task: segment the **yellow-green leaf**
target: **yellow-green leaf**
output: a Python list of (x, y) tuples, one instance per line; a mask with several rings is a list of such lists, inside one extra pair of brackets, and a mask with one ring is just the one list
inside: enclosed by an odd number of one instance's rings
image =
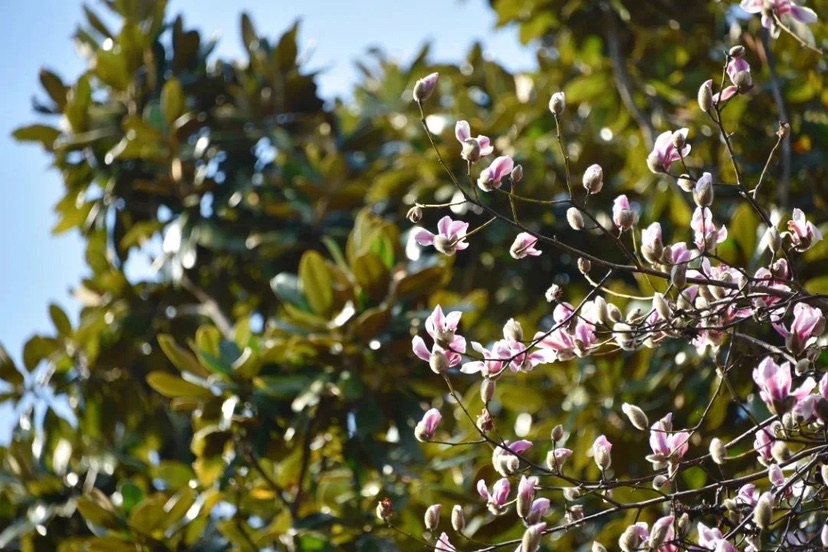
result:
[(329, 313), (333, 305), (334, 295), (331, 276), (324, 258), (318, 252), (310, 250), (304, 254), (299, 264), (299, 277), (304, 294), (314, 312), (324, 315)]

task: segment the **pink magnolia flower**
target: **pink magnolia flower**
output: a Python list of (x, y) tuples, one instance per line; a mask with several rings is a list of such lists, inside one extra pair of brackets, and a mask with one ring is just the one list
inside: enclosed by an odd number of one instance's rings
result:
[(425, 441), (429, 440), (433, 437), (442, 418), (441, 414), (438, 409), (432, 408), (425, 413), (421, 421), (416, 424), (415, 431), (415, 435)]
[(641, 252), (645, 259), (652, 264), (661, 263), (661, 257), (664, 249), (662, 239), (662, 229), (660, 223), (654, 222), (641, 232)]
[(534, 351), (527, 353), (527, 348), (525, 344), (510, 338), (507, 342), (509, 346), (511, 362), (509, 364), (510, 370), (515, 373), (532, 371), (537, 365), (550, 363), (556, 360), (556, 355), (542, 347), (537, 347)]
[(760, 396), (772, 412), (779, 414), (789, 411), (796, 403), (806, 397), (816, 385), (815, 379), (809, 377), (795, 390), (791, 392), (792, 380), (790, 363), (786, 362), (780, 366), (774, 362), (771, 357), (767, 357), (753, 370), (753, 379), (760, 389)]
[(768, 427), (760, 429), (756, 431), (753, 446), (758, 455), (759, 462), (765, 465), (769, 465), (774, 462), (771, 451), (773, 444), (776, 440), (776, 430), (781, 427), (781, 423), (775, 422)]
[(534, 247), (538, 243), (538, 238), (527, 232), (520, 232), (510, 248), (510, 255), (515, 259), (521, 259), (527, 256), (539, 256), (542, 252)]
[(754, 508), (760, 496), (755, 484), (749, 483), (742, 486), (737, 493), (735, 500), (738, 504), (743, 504)]
[(551, 504), (549, 498), (536, 498), (532, 503), (529, 514), (526, 519), (528, 524), (534, 524), (539, 522), (548, 513)]
[(524, 474), (520, 480), (517, 493), (518, 499), (523, 500), (529, 503), (534, 500), (535, 492), (535, 485), (537, 482), (537, 478), (533, 477), (527, 478)]
[(440, 252), (450, 256), (455, 254), (458, 251), (466, 249), (469, 244), (464, 240), (470, 223), (452, 220), (449, 216), (444, 216), (438, 223), (438, 234), (434, 234), (427, 230), (422, 228), (415, 229), (414, 238), (418, 244), (423, 246), (432, 245)]
[(511, 358), (511, 351), (508, 345), (503, 339), (494, 343), (491, 351), (487, 349), (477, 342), (472, 341), (472, 348), (482, 355), (482, 359), (466, 363), (461, 367), (460, 371), (467, 374), (474, 374), (479, 372), (484, 377), (498, 377), (505, 367), (505, 363), (503, 359), (507, 359)]
[(821, 310), (813, 307), (805, 303), (797, 303), (793, 308), (794, 319), (789, 330), (780, 324), (774, 324), (774, 328), (785, 338), (786, 347), (795, 355), (802, 353), (808, 345), (811, 340), (821, 336), (825, 328), (825, 319)]
[(462, 155), (464, 159), (473, 163), (493, 152), (493, 148), (488, 137), (479, 134), (476, 138), (472, 138), (469, 124), (466, 120), (461, 120), (456, 123), (455, 130), (455, 135), (458, 141), (465, 147)]
[(685, 431), (672, 433), (672, 413), (669, 413), (651, 426), (649, 441), (653, 454), (647, 456), (647, 460), (658, 466), (667, 461), (678, 461), (687, 453), (690, 433)]
[(440, 536), (435, 546), (435, 552), (455, 552), (456, 548), (451, 544), (447, 535), (444, 531)]
[(688, 128), (683, 128), (673, 132), (667, 131), (659, 135), (655, 143), (653, 151), (649, 155), (647, 160), (648, 166), (652, 172), (656, 173), (668, 171), (673, 163), (688, 155), (691, 149), (691, 145), (685, 144), (679, 151), (674, 144), (674, 135), (678, 135), (681, 141), (685, 141), (688, 133)]
[(811, 9), (799, 6), (791, 0), (742, 0), (740, 6), (743, 10), (753, 14), (762, 13), (761, 23), (765, 28), (778, 30), (772, 15), (765, 10), (766, 6), (770, 8), (778, 17), (789, 15), (793, 19), (803, 23), (812, 23), (817, 21), (817, 14)]
[(630, 206), (630, 204), (626, 195), (619, 195), (614, 201), (612, 211), (612, 219), (616, 226), (622, 231), (630, 228), (634, 221), (634, 214)]
[(710, 528), (700, 522), (697, 524), (699, 536), (698, 539), (698, 544), (706, 550), (711, 550), (717, 552), (738, 552), (738, 549), (731, 543), (724, 539), (722, 532), (717, 528)]
[(678, 547), (671, 542), (675, 539), (674, 524), (675, 518), (671, 514), (658, 519), (653, 525), (649, 532), (648, 540), (650, 548), (656, 549), (660, 552), (674, 552), (678, 551)]
[(712, 98), (712, 103), (714, 104), (724, 103), (738, 93), (738, 87), (733, 85), (725, 87), (721, 92), (713, 94), (712, 91), (713, 81), (710, 79), (701, 84), (701, 86), (698, 94), (701, 98), (703, 93), (701, 89), (708, 88)]
[(446, 350), (435, 343), (430, 351), (421, 336), (415, 336), (412, 340), (412, 350), (417, 357), (429, 363), (435, 373), (441, 373), (447, 369), (455, 366), (461, 362), (462, 358), (461, 354), (451, 350)]
[(566, 448), (557, 448), (547, 454), (547, 465), (551, 470), (555, 467), (561, 469), (574, 452), (570, 449)]
[(490, 492), (484, 480), (479, 480), (477, 484), (477, 490), (480, 496), (487, 501), (487, 505), (492, 513), (497, 514), (502, 513), (508, 500), (510, 489), (510, 482), (505, 476), (494, 484)]
[(741, 72), (744, 71), (750, 72), (750, 66), (748, 62), (742, 57), (731, 57), (726, 67), (726, 71), (731, 81), (735, 84), (737, 79), (736, 80), (736, 75)]
[(425, 322), (425, 327), (428, 334), (434, 340), (436, 344), (445, 349), (449, 349), (459, 353), (465, 353), (466, 349), (466, 338), (455, 334), (462, 315), (462, 311), (453, 311), (445, 315), (440, 305), (437, 305)]
[(492, 465), (497, 472), (506, 477), (515, 473), (520, 468), (520, 458), (524, 452), (530, 449), (533, 445), (531, 441), (525, 440), (519, 440), (512, 443), (508, 441), (504, 441), (503, 445), (497, 446), (492, 453)]
[(593, 443), (592, 448), (593, 456), (597, 466), (603, 471), (607, 469), (611, 466), (611, 455), (612, 443), (607, 439), (605, 435), (600, 435)]
[(716, 244), (721, 243), (727, 238), (727, 230), (725, 226), (717, 229), (713, 223), (712, 217), (712, 213), (708, 207), (697, 207), (695, 210), (691, 220), (691, 228), (694, 232), (694, 244), (701, 250), (711, 250)]
[(792, 219), (787, 224), (789, 231), (786, 233), (790, 238), (795, 250), (801, 252), (805, 251), (811, 247), (816, 243), (822, 240), (823, 236), (817, 227), (812, 223), (807, 220), (802, 210), (797, 208), (793, 210)]
[(500, 156), (495, 159), (488, 168), (484, 169), (479, 175), (477, 183), (478, 187), (482, 190), (488, 192), (500, 187), (502, 179), (511, 173), (514, 166), (514, 162), (512, 158), (508, 156)]

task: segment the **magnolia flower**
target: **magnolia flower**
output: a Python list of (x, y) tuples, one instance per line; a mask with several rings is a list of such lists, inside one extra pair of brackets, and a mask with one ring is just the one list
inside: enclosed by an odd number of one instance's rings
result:
[(731, 543), (723, 538), (721, 531), (717, 528), (710, 528), (700, 522), (697, 525), (699, 535), (698, 544), (706, 550), (713, 550), (716, 552), (738, 552), (738, 549)]
[(626, 195), (619, 195), (614, 201), (612, 211), (612, 220), (619, 229), (623, 231), (629, 229), (632, 225), (634, 221), (634, 214), (631, 209), (630, 204)]
[(647, 460), (657, 466), (669, 460), (674, 461), (680, 460), (687, 453), (690, 433), (685, 431), (672, 433), (672, 413), (669, 413), (651, 426), (651, 429), (649, 441), (653, 454), (647, 456)]
[(789, 231), (786, 233), (790, 238), (795, 250), (801, 252), (805, 251), (823, 238), (821, 233), (815, 225), (807, 220), (801, 209), (795, 208), (792, 214), (792, 219), (787, 224)]
[(760, 496), (755, 484), (749, 483), (742, 486), (737, 493), (736, 497), (734, 499), (737, 504), (742, 504), (750, 506), (751, 508), (755, 506)]
[(421, 421), (417, 423), (414, 430), (415, 436), (419, 441), (429, 441), (434, 435), (442, 417), (438, 409), (432, 408), (426, 412)]
[(503, 445), (496, 447), (493, 452), (492, 457), (492, 465), (497, 472), (506, 477), (515, 473), (520, 468), (520, 456), (534, 445), (529, 440), (519, 440), (510, 444), (509, 441), (504, 441)]
[(487, 349), (477, 342), (472, 341), (472, 348), (482, 355), (482, 360), (478, 360), (465, 363), (460, 370), (462, 373), (471, 374), (480, 373), (484, 377), (495, 377), (499, 376), (505, 367), (505, 363), (503, 359), (507, 359), (511, 358), (511, 349), (504, 339), (494, 343), (491, 351)]
[(482, 190), (488, 192), (500, 187), (502, 179), (510, 174), (514, 167), (514, 162), (512, 158), (508, 156), (500, 156), (495, 159), (488, 168), (484, 169), (479, 175), (477, 183), (478, 187)]
[(825, 319), (822, 311), (805, 303), (800, 302), (795, 305), (793, 311), (794, 319), (789, 330), (780, 324), (774, 324), (774, 328), (785, 338), (786, 347), (795, 355), (802, 353), (808, 345), (811, 338), (815, 338), (821, 336), (825, 328)]
[(738, 93), (738, 87), (734, 85), (725, 87), (721, 92), (714, 94), (712, 92), (713, 81), (710, 79), (701, 84), (698, 94), (698, 102), (703, 111), (708, 111), (712, 105), (725, 102)]
[(527, 232), (520, 232), (510, 248), (510, 255), (515, 259), (521, 259), (527, 256), (539, 256), (542, 252), (534, 247), (537, 244), (538, 238)]
[(721, 243), (726, 239), (728, 234), (725, 225), (718, 229), (713, 225), (712, 213), (708, 207), (697, 207), (695, 210), (691, 220), (691, 229), (694, 230), (694, 244), (701, 250), (711, 250), (716, 244)]
[(597, 466), (603, 471), (607, 470), (611, 465), (611, 455), (612, 443), (604, 435), (600, 435), (593, 443), (592, 448), (593, 456)]
[(448, 216), (444, 216), (438, 223), (438, 234), (434, 234), (429, 231), (422, 228), (416, 228), (414, 236), (416, 242), (423, 246), (432, 245), (440, 252), (450, 256), (455, 254), (458, 251), (466, 249), (469, 244), (465, 241), (465, 237), (470, 224), (462, 221), (454, 221)]
[(762, 428), (756, 431), (753, 446), (758, 455), (759, 462), (765, 465), (769, 465), (773, 463), (772, 452), (772, 448), (775, 441), (776, 429), (782, 426), (778, 422), (770, 425), (770, 427)]
[(545, 498), (537, 498), (532, 502), (529, 514), (526, 518), (526, 522), (529, 524), (534, 524), (539, 522), (548, 513), (551, 504), (549, 499)]
[(641, 247), (641, 252), (643, 257), (652, 264), (661, 262), (661, 257), (664, 249), (662, 239), (662, 229), (660, 223), (654, 222), (641, 232), (641, 238), (642, 242)]
[(479, 134), (476, 139), (471, 137), (470, 127), (468, 121), (461, 120), (456, 123), (455, 130), (455, 135), (457, 139), (463, 147), (462, 158), (472, 163), (476, 162), (481, 158), (493, 153), (493, 148), (488, 137)]
[(760, 389), (760, 396), (772, 412), (782, 414), (788, 411), (799, 401), (805, 398), (816, 385), (815, 379), (809, 377), (795, 390), (791, 392), (792, 380), (790, 362), (779, 365), (775, 363), (771, 357), (766, 357), (753, 371), (753, 379)]
[(484, 480), (479, 480), (477, 484), (477, 490), (480, 496), (486, 500), (489, 510), (494, 514), (498, 514), (503, 513), (510, 491), (510, 482), (505, 476), (494, 484), (490, 492)]
[(435, 552), (455, 552), (456, 548), (451, 544), (445, 532), (442, 532), (435, 546)]
[(648, 166), (652, 172), (656, 173), (668, 171), (673, 162), (677, 161), (689, 154), (691, 147), (689, 144), (684, 144), (680, 150), (676, 148), (675, 143), (677, 139), (682, 142), (686, 141), (686, 137), (688, 133), (687, 127), (674, 132), (667, 131), (659, 135), (655, 143), (653, 151), (650, 153), (647, 160)]
[(421, 103), (427, 100), (432, 94), (437, 84), (439, 77), (438, 73), (434, 72), (421, 79), (416, 82), (413, 91), (414, 100)]
[(761, 21), (763, 26), (774, 31), (774, 36), (778, 35), (779, 29), (775, 22), (773, 15), (774, 14), (778, 17), (789, 15), (792, 19), (804, 23), (812, 23), (817, 21), (817, 14), (811, 9), (799, 6), (790, 0), (742, 0), (740, 4), (741, 8), (749, 13), (755, 14), (762, 13)]

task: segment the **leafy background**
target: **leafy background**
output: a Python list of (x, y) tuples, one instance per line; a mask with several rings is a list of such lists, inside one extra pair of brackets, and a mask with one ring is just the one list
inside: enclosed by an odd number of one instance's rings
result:
[[(507, 255), (515, 230), (496, 224), (477, 235), (469, 249), (452, 259), (410, 249), (405, 213), (413, 201), (449, 201), (454, 193), (421, 129), (411, 97), (412, 82), (435, 69), (441, 72), (439, 92), (427, 106), (440, 149), (457, 175), (464, 171), (452, 129), (460, 117), (525, 166), (522, 194), (547, 200), (563, 193), (563, 166), (547, 104), (551, 91), (565, 90), (568, 104), (563, 131), (575, 175), (596, 161), (605, 168), (606, 188), (593, 205), (606, 212), (616, 193), (628, 193), (644, 221), (659, 220), (673, 239), (687, 239), (691, 202), (681, 191), (647, 171), (644, 161), (654, 134), (681, 126), (690, 127), (694, 168), (710, 170), (720, 183), (717, 217), (730, 223), (722, 256), (755, 268), (758, 223), (727, 185), (734, 178), (694, 99), (699, 83), (721, 74), (722, 52), (736, 41), (745, 44), (757, 88), (725, 110), (741, 163), (755, 180), (773, 143), (779, 112), (772, 87), (781, 87), (793, 131), (788, 155), (775, 165), (761, 200), (780, 206), (784, 218), (795, 205), (825, 221), (825, 63), (787, 37), (768, 43), (756, 18), (738, 19), (730, 4), (711, 2), (689, 11), (679, 3), (564, 1), (491, 2), (501, 25), (517, 25), (521, 39), (537, 48), (537, 71), (514, 74), (473, 48), (453, 64), (433, 65), (427, 47), (403, 65), (375, 51), (360, 66), (362, 76), (347, 101), (320, 97), (316, 73), (300, 64), (296, 26), (268, 36), (246, 15), (239, 18), (246, 53), (240, 60), (216, 60), (211, 41), (159, 1), (111, 1), (117, 26), (88, 11), (76, 34), (88, 55), (88, 68), (77, 80), (44, 70), (35, 104), (46, 120), (15, 130), (16, 139), (41, 144), (62, 176), (65, 195), (56, 207), (57, 231), (81, 234), (89, 272), (74, 292), (84, 305), (77, 325), (56, 305), (48, 309), (55, 329), (26, 342), (19, 362), (0, 356), (0, 377), (11, 385), (3, 395), (22, 410), (12, 443), (0, 451), (0, 545), (13, 549), (76, 550), (372, 549), (419, 546), (378, 523), (373, 512), (378, 498), (390, 496), (404, 530), (420, 536), (422, 513), (430, 503), (464, 504), (477, 541), (518, 537), (523, 529), (512, 517), (492, 518), (472, 495), (475, 480), (494, 478), (486, 449), (418, 444), (411, 428), (430, 405), (443, 409), (443, 430), (459, 441), (474, 434), (469, 424), (445, 398), (444, 384), (410, 353), (410, 342), (435, 304), (464, 311), (463, 333), (484, 342), (497, 336), (505, 319), (516, 316), (528, 330), (548, 326), (551, 307), (538, 299), (552, 282), (563, 285), (573, 302), (587, 291), (570, 257), (549, 250), (534, 262), (515, 263)], [(653, 412), (677, 411), (677, 424), (694, 424), (710, 394), (715, 367), (676, 341), (655, 350), (556, 364), (500, 381), (495, 409), (498, 430), (510, 437), (518, 429), (536, 443), (533, 458), (542, 461), (555, 423), (568, 428), (574, 475), (597, 477), (586, 447), (602, 432), (617, 444), (613, 462), (638, 474), (650, 469), (638, 455), (643, 436), (629, 433), (617, 415), (624, 400)], [(570, 232), (556, 209), (522, 209), (521, 218), (584, 249), (601, 247), (599, 238)], [(716, 402), (700, 434), (735, 435), (746, 427), (727, 398)], [(630, 520), (563, 534), (549, 547), (577, 549), (596, 535), (610, 543)], [(124, 266), (157, 239), (164, 241), (155, 258), (161, 277), (131, 278)], [(809, 251), (799, 271), (811, 290), (825, 288), (826, 246)], [(480, 409), (476, 380), (457, 377), (455, 382), (473, 411)], [(619, 292), (651, 292), (647, 282), (620, 279), (612, 284)], [(747, 362), (735, 391), (744, 399), (752, 390)], [(686, 485), (703, 484), (708, 474), (701, 468), (686, 472)], [(422, 224), (432, 228), (443, 213), (427, 211)], [(563, 500), (559, 496), (549, 522), (563, 519)], [(474, 226), (486, 219), (471, 212), (461, 215)], [(502, 197), (491, 197), (493, 207), (509, 209)], [(826, 2), (812, 2), (817, 13), (825, 13)], [(824, 37), (822, 22), (810, 31)]]

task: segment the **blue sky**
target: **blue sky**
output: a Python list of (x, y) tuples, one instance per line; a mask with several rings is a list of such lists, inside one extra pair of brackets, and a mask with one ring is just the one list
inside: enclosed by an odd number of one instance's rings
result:
[[(9, 137), (14, 128), (32, 121), (31, 97), (39, 92), (38, 70), (45, 65), (69, 82), (86, 67), (75, 50), (70, 36), (83, 16), (80, 0), (4, 1), (0, 7), (0, 56), (7, 75), (0, 90), (0, 257), (6, 262), (0, 275), (0, 342), (14, 358), (20, 359), (23, 342), (35, 332), (49, 332), (48, 303), (57, 302), (76, 320), (78, 307), (69, 293), (85, 274), (82, 243), (75, 233), (54, 237), (50, 231), (56, 220), (53, 209), (62, 191), (60, 176), (49, 168), (48, 158), (37, 146), (17, 144)], [(295, 20), (301, 17), (300, 50), (309, 55), (312, 68), (322, 69), (321, 92), (325, 98), (345, 95), (357, 77), (352, 64), (375, 44), (397, 59), (410, 60), (424, 42), (431, 40), (433, 60), (458, 61), (474, 40), (482, 40), (488, 55), (516, 69), (534, 67), (534, 52), (520, 45), (515, 28), (494, 31), (495, 17), (484, 0), (420, 0), (416, 2), (305, 0), (170, 0), (168, 13), (183, 13), (187, 27), (195, 27), (207, 35), (221, 35), (217, 54), (234, 59), (242, 56), (237, 17), (243, 10), (251, 14), (260, 33), (276, 37)], [(106, 13), (106, 7), (94, 0), (86, 2), (99, 13)]]

